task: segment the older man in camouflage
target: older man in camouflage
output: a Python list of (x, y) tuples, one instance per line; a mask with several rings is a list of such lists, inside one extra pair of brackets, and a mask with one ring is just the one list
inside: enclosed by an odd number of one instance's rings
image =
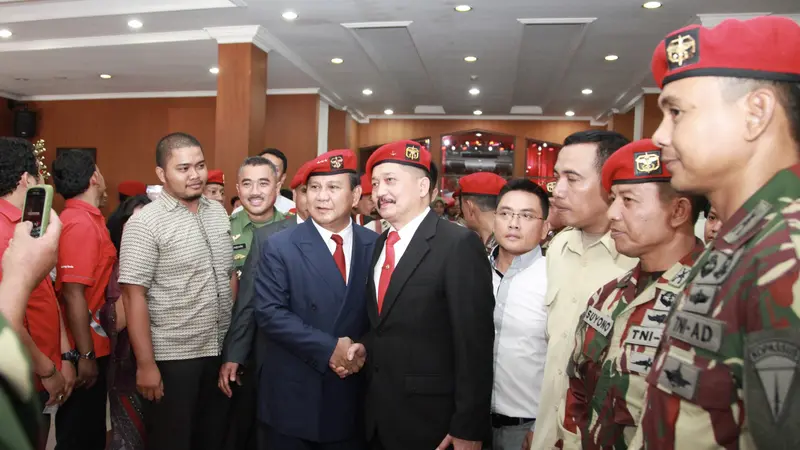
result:
[(652, 66), (655, 79), (663, 89), (658, 102), (665, 116), (653, 139), (663, 149), (663, 164), (672, 174), (672, 186), (708, 196), (724, 225), (685, 279), (675, 281), (684, 291), (671, 312), (653, 368), (649, 372), (644, 414), (631, 447), (653, 449), (800, 449), (800, 303), (800, 228), (800, 57), (800, 26), (792, 20), (771, 16), (742, 21), (726, 20), (711, 30), (694, 25), (672, 33), (656, 48)]
[(619, 252), (629, 257), (639, 258), (639, 262), (631, 271), (610, 281), (591, 297), (576, 332), (576, 344), (568, 367), (569, 387), (566, 398), (564, 448), (603, 449), (625, 449), (634, 435), (636, 422), (640, 415), (646, 386), (645, 377), (649, 371), (671, 306), (680, 289), (670, 282), (685, 273), (703, 249), (703, 244), (695, 237), (693, 229), (699, 214), (702, 199), (678, 193), (669, 184), (670, 174), (661, 164), (661, 151), (648, 139), (628, 144), (613, 154), (603, 166), (602, 177), (603, 186), (612, 202), (607, 214), (610, 221), (611, 235)]

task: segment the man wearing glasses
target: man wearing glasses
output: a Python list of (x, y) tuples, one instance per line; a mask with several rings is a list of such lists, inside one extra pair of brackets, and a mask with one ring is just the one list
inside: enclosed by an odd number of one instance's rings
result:
[(494, 357), (494, 379), (491, 408), (492, 412), (493, 450), (517, 450), (530, 447), (533, 426), (537, 416), (547, 351), (546, 331), (547, 311), (545, 300), (547, 289), (547, 277), (545, 260), (539, 243), (547, 236), (549, 225), (545, 219), (548, 215), (549, 201), (546, 191), (528, 179), (514, 179), (500, 190), (494, 222), (494, 236), (498, 244), (489, 257), (493, 268), (493, 285), (495, 296), (494, 322), (496, 331)]

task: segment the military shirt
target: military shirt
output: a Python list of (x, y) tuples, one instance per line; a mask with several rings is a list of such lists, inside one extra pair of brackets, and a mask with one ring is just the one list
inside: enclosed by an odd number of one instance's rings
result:
[(244, 209), (234, 213), (230, 217), (230, 223), (231, 235), (233, 243), (233, 253), (234, 265), (238, 273), (244, 265), (246, 259), (251, 247), (254, 230), (263, 226), (286, 219), (285, 215), (273, 207), (273, 215), (271, 219), (265, 222), (261, 223), (252, 222), (248, 214)]
[(653, 449), (797, 449), (799, 441), (800, 403), (800, 289), (798, 257), (800, 248), (800, 164), (780, 172), (750, 198), (729, 219), (686, 277), (684, 290), (669, 318), (654, 366), (649, 374), (644, 414), (631, 447)]
[(27, 450), (36, 448), (42, 416), (39, 402), (36, 393), (31, 375), (33, 370), (22, 344), (2, 314), (0, 314), (0, 380), (0, 429), (0, 449)]
[(592, 296), (576, 330), (575, 345), (568, 370), (569, 382), (564, 421), (566, 448), (601, 449), (626, 449), (632, 438), (641, 414), (646, 386), (645, 378), (651, 367), (671, 307), (681, 288), (669, 282), (689, 268), (705, 248), (699, 239), (692, 251), (648, 285), (640, 264), (624, 275), (609, 282)]

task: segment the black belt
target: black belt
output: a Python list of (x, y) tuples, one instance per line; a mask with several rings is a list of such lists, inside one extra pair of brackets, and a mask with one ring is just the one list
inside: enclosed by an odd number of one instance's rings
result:
[(533, 418), (519, 418), (504, 416), (506, 415), (491, 413), (491, 423), (493, 428), (497, 428), (522, 425), (522, 424), (534, 422), (536, 420)]

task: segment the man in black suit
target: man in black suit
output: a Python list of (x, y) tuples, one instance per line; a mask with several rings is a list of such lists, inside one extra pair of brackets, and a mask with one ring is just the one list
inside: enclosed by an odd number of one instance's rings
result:
[(376, 242), (367, 294), (367, 308), (371, 329), (361, 344), (352, 346), (350, 356), (366, 354), (368, 386), (366, 404), (367, 437), (373, 449), (397, 450), (447, 448), (479, 450), (489, 431), (492, 384), (494, 328), (493, 321), (494, 300), (490, 266), (482, 243), (476, 234), (451, 222), (440, 220), (429, 208), (431, 185), (436, 182), (430, 176), (431, 156), (425, 148), (413, 141), (402, 141), (382, 146), (369, 158), (366, 169), (373, 181), (373, 197), (381, 216), (392, 225)]

